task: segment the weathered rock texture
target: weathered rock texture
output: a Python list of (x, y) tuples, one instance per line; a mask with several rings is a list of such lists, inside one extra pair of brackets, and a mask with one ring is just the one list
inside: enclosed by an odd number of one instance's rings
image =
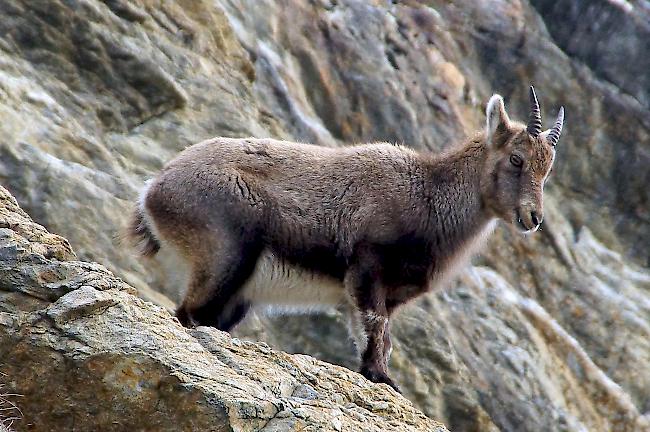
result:
[(185, 329), (163, 309), (132, 295), (136, 291), (99, 265), (77, 261), (67, 241), (31, 221), (4, 188), (0, 187), (0, 361), (5, 383), (4, 390), (23, 395), (17, 402), (25, 418), (14, 424), (18, 430), (51, 431), (285, 431), (294, 430), (375, 431), (446, 431), (445, 427), (431, 420), (386, 386), (377, 386), (345, 368), (324, 363), (307, 356), (287, 354), (271, 350), (267, 345), (244, 342), (211, 328)]
[[(212, 136), (270, 136), (339, 146), (347, 142), (386, 140), (438, 151), (484, 125), (484, 105), (492, 92), (501, 92), (513, 117), (526, 118), (528, 83), (537, 87), (545, 119), (549, 122), (562, 104), (567, 108), (566, 125), (547, 192), (545, 220), (542, 231), (526, 238), (500, 227), (483, 256), (446, 290), (431, 294), (403, 310), (392, 326), (397, 339), (391, 367), (406, 396), (430, 417), (442, 420), (454, 431), (644, 430), (650, 416), (650, 193), (650, 110), (647, 66), (649, 10), (643, 1), (430, 1), (424, 2), (346, 1), (180, 0), (175, 2), (78, 0), (39, 2), (8, 0), (0, 3), (0, 178), (37, 222), (69, 238), (80, 258), (101, 262), (138, 289), (141, 296), (169, 307), (179, 296), (180, 284), (154, 266), (142, 266), (112, 239), (143, 182), (184, 146)], [(307, 353), (354, 369), (355, 355), (336, 312), (314, 317), (274, 318), (254, 316), (237, 330), (238, 334), (287, 351)]]

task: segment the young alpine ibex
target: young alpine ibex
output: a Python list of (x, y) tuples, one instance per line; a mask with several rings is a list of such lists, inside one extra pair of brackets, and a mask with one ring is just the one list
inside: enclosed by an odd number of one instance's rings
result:
[(561, 107), (554, 127), (542, 133), (540, 109), (532, 86), (530, 90), (531, 112), (528, 126), (509, 120), (501, 96), (493, 95), (487, 105), (487, 128), (461, 146), (440, 155), (418, 153), (407, 148), (384, 143), (332, 148), (266, 139), (212, 139), (187, 148), (165, 166), (161, 173), (148, 183), (128, 230), (132, 239), (140, 242), (142, 255), (152, 256), (162, 247), (171, 247), (189, 265), (190, 275), (186, 295), (176, 314), (183, 325), (209, 325), (228, 331), (241, 320), (252, 306), (262, 305), (298, 309), (340, 305), (348, 305), (354, 337), (363, 355), (361, 373), (369, 379), (396, 387), (386, 372), (391, 348), (388, 325), (395, 308), (439, 285), (475, 252), (499, 219), (510, 222), (526, 233), (536, 231), (543, 219), (543, 188), (552, 166), (565, 115)]

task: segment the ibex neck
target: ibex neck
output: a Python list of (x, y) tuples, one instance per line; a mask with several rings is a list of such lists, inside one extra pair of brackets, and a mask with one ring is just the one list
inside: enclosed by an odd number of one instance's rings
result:
[(483, 207), (480, 182), (484, 162), (485, 148), (481, 141), (475, 140), (462, 147), (429, 160), (429, 167), (428, 180), (430, 187), (428, 200), (430, 205), (429, 210), (430, 214), (429, 227), (435, 242), (450, 252), (464, 246), (468, 242), (480, 235), (491, 219)]

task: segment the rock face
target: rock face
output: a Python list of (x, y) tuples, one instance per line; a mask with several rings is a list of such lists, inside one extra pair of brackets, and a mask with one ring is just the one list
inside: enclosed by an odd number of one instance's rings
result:
[[(498, 229), (484, 254), (446, 290), (431, 294), (403, 309), (392, 325), (396, 338), (391, 368), (406, 397), (431, 418), (442, 420), (454, 431), (645, 430), (650, 416), (650, 174), (650, 112), (647, 69), (648, 9), (643, 2), (518, 0), (401, 2), (349, 1), (179, 0), (174, 2), (73, 0), (36, 3), (10, 0), (0, 3), (0, 180), (35, 220), (69, 239), (80, 258), (101, 262), (133, 286), (141, 296), (169, 308), (179, 297), (179, 284), (155, 266), (144, 267), (115, 242), (114, 237), (143, 182), (184, 146), (214, 136), (261, 136), (308, 141), (330, 146), (351, 142), (389, 140), (436, 152), (484, 125), (484, 105), (493, 91), (503, 95), (512, 117), (526, 118), (528, 84), (537, 88), (547, 126), (562, 104), (568, 112), (554, 170), (547, 187), (544, 229), (525, 238), (504, 227)], [(265, 341), (275, 348), (304, 353), (355, 369), (355, 355), (336, 312), (312, 317), (251, 317), (236, 331), (240, 337)], [(70, 247), (55, 237), (56, 247), (38, 239), (36, 253), (51, 259), (72, 259)], [(2, 287), (24, 286), (23, 292), (40, 289), (36, 272), (9, 274)], [(103, 279), (94, 264), (84, 271), (55, 267), (63, 280)], [(56, 285), (57, 294), (42, 301), (53, 302), (71, 288), (68, 282)]]
[(386, 386), (369, 383), (365, 378), (342, 367), (327, 364), (304, 355), (291, 355), (271, 350), (267, 345), (244, 342), (211, 328), (185, 329), (163, 309), (133, 296), (135, 290), (114, 276), (102, 266), (78, 261), (67, 242), (31, 221), (4, 188), (0, 187), (0, 347), (0, 362), (7, 392), (22, 394), (19, 403), (24, 419), (14, 425), (20, 430), (51, 431), (133, 430), (150, 431), (284, 431), (295, 430), (374, 431), (447, 431), (444, 426), (428, 418)]

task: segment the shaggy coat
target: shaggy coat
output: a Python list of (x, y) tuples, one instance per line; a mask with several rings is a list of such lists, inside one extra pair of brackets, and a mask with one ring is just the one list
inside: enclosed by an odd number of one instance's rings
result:
[(474, 253), (493, 228), (498, 217), (515, 224), (525, 232), (537, 230), (543, 218), (542, 190), (554, 160), (557, 126), (543, 133), (508, 119), (501, 97), (494, 95), (487, 106), (487, 129), (462, 145), (441, 154), (419, 153), (404, 147), (381, 143), (332, 148), (267, 139), (239, 139), (215, 138), (187, 148), (165, 166), (161, 173), (148, 183), (130, 224), (130, 236), (141, 243), (143, 256), (152, 256), (162, 247), (172, 248), (190, 269), (187, 293), (176, 315), (183, 325), (210, 325), (228, 331), (240, 321), (252, 306), (271, 306), (282, 309), (311, 309), (326, 306), (344, 306), (349, 312), (351, 329), (362, 355), (362, 374), (376, 382), (383, 382), (397, 388), (386, 372), (390, 349), (388, 319), (397, 307), (444, 282)]

